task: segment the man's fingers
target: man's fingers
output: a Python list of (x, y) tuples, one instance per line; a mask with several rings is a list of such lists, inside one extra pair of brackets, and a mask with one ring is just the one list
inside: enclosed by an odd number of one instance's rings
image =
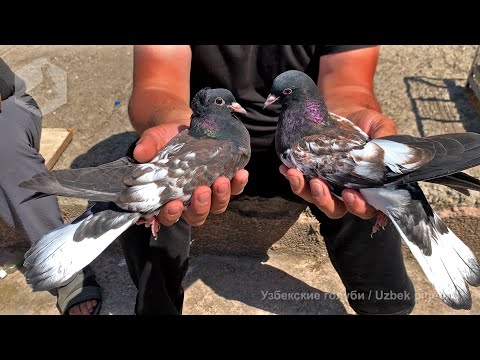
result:
[[(212, 187), (213, 191), (206, 186), (202, 186), (196, 189), (192, 195), (191, 202), (187, 210), (183, 214), (187, 223), (193, 226), (198, 226), (203, 225), (210, 211), (215, 214), (223, 213), (227, 208), (230, 198), (230, 181), (225, 177), (221, 177), (214, 182)], [(170, 226), (177, 222), (184, 210), (183, 203), (179, 200), (172, 200), (162, 207), (157, 218), (161, 225)]]
[(396, 124), (393, 120), (382, 114), (377, 111), (369, 109), (363, 109), (347, 116), (347, 118), (355, 123), (359, 127), (363, 130), (372, 138), (377, 138), (397, 134)]
[(184, 209), (182, 201), (178, 200), (172, 200), (164, 205), (161, 209), (157, 217), (159, 223), (166, 226), (170, 226), (177, 222), (181, 216)]
[(237, 172), (231, 182), (231, 195), (238, 195), (242, 193), (248, 181), (248, 179), (249, 175), (247, 170), (243, 169)]
[(348, 211), (357, 216), (363, 219), (369, 219), (373, 217), (376, 213), (376, 209), (366, 203), (366, 202), (363, 198), (360, 193), (354, 190), (347, 189), (342, 192), (342, 196), (345, 205)]
[(317, 178), (310, 180), (310, 186), (311, 192), (313, 199), (313, 203), (323, 212), (330, 218), (335, 219), (341, 218), (346, 214), (347, 210), (344, 204), (338, 199), (333, 196), (325, 182)]
[(287, 176), (287, 171), (288, 173), (289, 168), (282, 164), (281, 166), (280, 164), (279, 170), (282, 175)]
[(87, 302), (84, 302), (80, 304), (80, 309), (82, 314), (85, 315), (90, 315), (90, 312), (87, 305)]
[(389, 136), (397, 133), (397, 131), (395, 123), (390, 119), (384, 116), (375, 119), (371, 125), (371, 128), (369, 134), (371, 138), (378, 138), (386, 136)]
[(133, 153), (134, 158), (138, 161), (143, 163), (149, 161), (155, 157), (160, 149), (159, 145), (156, 140), (155, 136), (145, 132), (137, 143)]
[(281, 164), (280, 171), (287, 179), (289, 181), (292, 192), (309, 202), (313, 202), (313, 199), (311, 195), (309, 185), (305, 180), (303, 174), (297, 170), (293, 168), (289, 169)]
[(211, 189), (206, 186), (201, 186), (196, 189), (192, 195), (188, 209), (184, 211), (183, 203), (179, 200), (173, 200), (164, 205), (161, 209), (157, 217), (159, 223), (166, 226), (170, 226), (177, 222), (182, 213), (187, 223), (193, 226), (201, 226), (205, 221), (209, 213), (219, 214), (224, 212), (229, 204), (230, 198), (234, 192), (234, 187), (237, 194), (242, 192), (248, 180), (248, 172), (245, 170), (239, 170), (231, 182), (227, 177), (220, 177), (214, 182)]
[(201, 186), (196, 189), (192, 195), (190, 204), (188, 207), (187, 211), (185, 211), (183, 215), (187, 223), (193, 226), (198, 226), (202, 225), (205, 221), (210, 211), (211, 204), (211, 200), (212, 192), (210, 188), (206, 186)]
[(225, 177), (220, 177), (213, 183), (212, 188), (212, 200), (210, 210), (211, 213), (216, 214), (220, 214), (224, 212), (228, 206), (231, 194), (231, 187), (230, 180)]
[(293, 168), (288, 169), (285, 165), (281, 165), (279, 169), (282, 174), (287, 178), (290, 183), (291, 188), (294, 193), (308, 202), (313, 203), (323, 212), (329, 217), (335, 219), (340, 218), (346, 214), (347, 210), (345, 206), (341, 201), (334, 197), (332, 195), (327, 185), (324, 181), (317, 178), (313, 179), (309, 183), (305, 180), (303, 175), (297, 170)]

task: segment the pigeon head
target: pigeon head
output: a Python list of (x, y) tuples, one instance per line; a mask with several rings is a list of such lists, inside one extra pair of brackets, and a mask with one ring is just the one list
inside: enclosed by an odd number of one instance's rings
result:
[(210, 88), (203, 88), (193, 97), (191, 105), (192, 113), (189, 133), (193, 136), (197, 137), (210, 138), (234, 141), (240, 145), (249, 146), (249, 135), (247, 130), (241, 121), (235, 114), (240, 113), (246, 115), (246, 110), (238, 103), (233, 95), (229, 90), (221, 88), (212, 89)]
[(208, 88), (203, 88), (195, 95), (192, 101), (191, 106), (194, 115), (211, 114), (221, 114), (226, 115), (233, 112), (237, 112), (246, 115), (247, 113), (245, 109), (237, 103), (235, 98), (229, 90), (221, 88), (214, 89)]
[(289, 70), (278, 75), (273, 82), (270, 93), (265, 102), (264, 108), (276, 102), (282, 103), (282, 108), (279, 115), (277, 124), (275, 145), (278, 153), (282, 153), (307, 136), (318, 133), (322, 128), (335, 126), (329, 114), (324, 101), (320, 94), (316, 84), (308, 75), (303, 72), (295, 70)]
[(284, 72), (276, 77), (273, 82), (270, 93), (265, 102), (264, 108), (278, 101), (280, 103), (284, 106), (290, 104), (296, 100), (312, 99), (312, 98), (321, 100), (317, 86), (313, 80), (308, 75), (303, 72), (295, 70), (291, 70)]
[(325, 103), (314, 81), (308, 75), (303, 72), (295, 70), (289, 70), (277, 76), (273, 82), (270, 93), (265, 102), (264, 108), (278, 101), (282, 106), (281, 114), (279, 117), (279, 127), (284, 123), (290, 124), (295, 123), (300, 126), (304, 127), (304, 124), (312, 123), (323, 126), (332, 126), (333, 122), (331, 120)]

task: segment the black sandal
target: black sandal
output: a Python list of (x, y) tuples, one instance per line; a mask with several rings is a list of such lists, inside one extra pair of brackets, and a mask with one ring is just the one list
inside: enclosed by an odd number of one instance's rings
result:
[(88, 266), (87, 266), (75, 276), (71, 282), (64, 286), (57, 289), (58, 298), (57, 299), (57, 307), (62, 315), (69, 315), (68, 311), (73, 306), (88, 300), (97, 300), (97, 304), (90, 315), (98, 315), (100, 311), (102, 301), (100, 287), (96, 280), (92, 269)]

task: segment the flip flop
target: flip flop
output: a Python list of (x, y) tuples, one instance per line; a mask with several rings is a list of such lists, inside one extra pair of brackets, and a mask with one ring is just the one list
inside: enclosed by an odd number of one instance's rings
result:
[(73, 306), (88, 300), (97, 300), (97, 304), (90, 315), (98, 315), (101, 307), (102, 299), (100, 287), (96, 280), (92, 269), (88, 266), (87, 266), (75, 276), (71, 282), (64, 286), (57, 289), (58, 298), (57, 299), (57, 307), (62, 315), (69, 315), (68, 311)]

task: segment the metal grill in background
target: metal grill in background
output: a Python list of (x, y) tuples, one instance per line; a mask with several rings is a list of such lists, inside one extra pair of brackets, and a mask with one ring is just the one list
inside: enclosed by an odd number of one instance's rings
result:
[(480, 44), (477, 48), (472, 65), (471, 69), (470, 69), (467, 81), (467, 87), (470, 87), (476, 95), (477, 99), (479, 99), (480, 101)]
[(465, 77), (461, 78), (437, 78), (422, 76), (411, 76), (404, 78), (407, 95), (411, 103), (411, 108), (414, 114), (420, 136), (426, 136), (437, 135), (445, 133), (454, 133), (467, 131), (480, 132), (480, 112), (472, 104), (472, 100), (478, 102), (473, 92), (466, 91), (465, 84)]

